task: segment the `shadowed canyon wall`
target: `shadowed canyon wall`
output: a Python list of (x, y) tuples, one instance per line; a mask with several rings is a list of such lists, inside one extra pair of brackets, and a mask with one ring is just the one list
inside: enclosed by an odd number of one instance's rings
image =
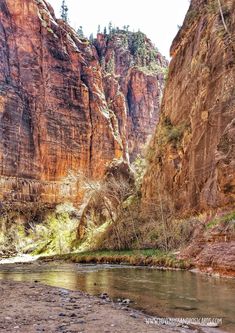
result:
[[(65, 200), (80, 201), (81, 192), (78, 183), (73, 176), (82, 171), (90, 178), (101, 179), (108, 165), (115, 159), (129, 160), (128, 150), (133, 158), (140, 150), (138, 143), (144, 144), (154, 125), (158, 116), (160, 99), (163, 86), (163, 76), (162, 71), (154, 75), (150, 72), (144, 73), (147, 63), (141, 64), (142, 68), (138, 69), (128, 50), (122, 47), (117, 48), (115, 36), (98, 36), (96, 47), (83, 38), (79, 38), (77, 34), (64, 22), (55, 18), (53, 10), (46, 0), (0, 0), (0, 202), (34, 202), (57, 203)], [(154, 53), (150, 63), (156, 62), (161, 70), (167, 63), (144, 36), (148, 50)], [(116, 58), (115, 69), (111, 63), (107, 68), (104, 63), (109, 61), (109, 52)], [(133, 70), (128, 68), (133, 60)], [(99, 65), (102, 61), (101, 56), (105, 58), (103, 65)], [(141, 121), (144, 126), (140, 127)]]
[(172, 59), (170, 65), (168, 79), (163, 99), (160, 122), (148, 151), (149, 165), (142, 188), (142, 209), (148, 211), (150, 205), (155, 205), (161, 203), (171, 208), (175, 216), (185, 216), (226, 207), (234, 207), (235, 199), (235, 36), (235, 1), (222, 1), (222, 15), (219, 8), (218, 1), (193, 0), (187, 14), (183, 25), (172, 44), (171, 51)]

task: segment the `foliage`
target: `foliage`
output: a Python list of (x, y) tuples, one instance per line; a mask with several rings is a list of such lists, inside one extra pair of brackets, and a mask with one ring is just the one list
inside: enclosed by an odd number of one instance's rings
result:
[(83, 27), (81, 26), (79, 26), (78, 30), (77, 28), (77, 33), (80, 38), (84, 38)]
[(34, 249), (34, 254), (47, 253), (59, 253), (59, 254), (71, 252), (73, 250), (73, 246), (76, 239), (76, 230), (78, 222), (76, 216), (76, 211), (73, 206), (68, 204), (64, 204), (56, 207), (55, 211), (49, 214), (44, 224), (40, 225), (32, 226), (30, 232), (30, 236), (37, 242), (37, 246), (35, 250)]
[(70, 204), (60, 204), (55, 209), (51, 209), (44, 213), (41, 220), (39, 216), (35, 219), (32, 212), (27, 218), (20, 213), (12, 215), (10, 212), (0, 220), (0, 252), (8, 254), (21, 253), (30, 253), (34, 254), (47, 253), (67, 253), (72, 251), (75, 245), (78, 220), (78, 214), (76, 209)]
[(93, 44), (94, 40), (94, 38), (93, 34), (90, 34), (89, 39), (90, 43)]
[(61, 18), (66, 22), (68, 22), (68, 6), (66, 4), (65, 0), (62, 0), (61, 11)]
[(134, 172), (135, 178), (135, 182), (137, 190), (138, 189), (140, 189), (142, 182), (144, 174), (146, 169), (147, 163), (146, 164), (146, 159), (140, 155), (138, 155), (135, 160), (132, 164), (132, 168)]
[(106, 68), (107, 73), (112, 74), (114, 73), (115, 69), (115, 57), (113, 52), (108, 62), (107, 63), (105, 68)]
[(136, 56), (138, 55), (142, 55), (143, 57), (146, 51), (145, 46), (145, 36), (142, 32), (138, 31), (138, 32), (132, 34), (130, 40), (130, 48), (132, 55)]
[(184, 122), (181, 123), (176, 125), (173, 125), (170, 118), (168, 117), (164, 117), (159, 127), (158, 126), (159, 130), (157, 138), (158, 142), (158, 146), (161, 147), (165, 146), (166, 144), (170, 144), (174, 147), (177, 148), (181, 142), (185, 132), (186, 131), (188, 127), (186, 123)]
[(206, 226), (207, 229), (211, 229), (218, 226), (219, 225), (230, 225), (234, 230), (235, 232), (235, 211), (227, 213), (226, 213), (220, 216), (218, 216), (209, 222)]

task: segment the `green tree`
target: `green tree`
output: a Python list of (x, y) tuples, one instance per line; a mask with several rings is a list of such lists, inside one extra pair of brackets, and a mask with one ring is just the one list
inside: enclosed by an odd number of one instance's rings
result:
[(98, 25), (97, 32), (98, 35), (101, 31), (101, 27), (102, 26)]
[(68, 22), (68, 7), (65, 0), (62, 0), (61, 11), (61, 18), (66, 22)]
[(140, 55), (141, 52), (142, 54), (145, 47), (145, 36), (142, 32), (138, 31), (138, 32), (133, 34), (131, 42), (131, 51), (134, 56)]
[(94, 41), (94, 37), (92, 32), (89, 37), (89, 40), (92, 44)]
[(129, 31), (129, 27), (131, 26), (127, 25), (124, 25), (123, 28), (124, 31), (128, 32)]
[(109, 33), (111, 36), (113, 28), (112, 23), (113, 22), (109, 22), (108, 31), (109, 29)]
[(79, 37), (84, 38), (83, 27), (81, 26), (79, 26), (78, 30), (77, 28), (77, 33)]

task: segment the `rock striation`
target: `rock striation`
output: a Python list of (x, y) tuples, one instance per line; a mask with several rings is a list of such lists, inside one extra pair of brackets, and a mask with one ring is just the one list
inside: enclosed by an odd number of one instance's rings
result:
[(171, 51), (172, 58), (169, 69), (169, 73), (161, 110), (161, 118), (154, 137), (149, 148), (149, 167), (146, 174), (142, 190), (143, 196), (143, 210), (150, 202), (155, 203), (162, 202), (170, 207), (175, 215), (186, 216), (204, 211), (209, 212), (225, 207), (234, 207), (235, 201), (235, 79), (235, 1), (222, 1), (222, 11), (221, 13), (217, 1), (192, 0), (191, 4), (183, 25), (172, 44)]
[(124, 148), (126, 142), (129, 156), (132, 162), (142, 151), (153, 133), (159, 118), (160, 105), (165, 81), (165, 76), (168, 64), (167, 60), (162, 56), (147, 37), (141, 32), (132, 32), (115, 28), (108, 34), (98, 34), (95, 44), (103, 71), (103, 82), (106, 99), (109, 106), (117, 116), (121, 135), (124, 143)]
[(161, 218), (172, 216), (178, 220), (183, 219), (188, 222), (195, 217), (198, 221), (189, 246), (181, 252), (180, 257), (189, 260), (200, 269), (209, 273), (218, 273), (224, 275), (235, 276), (235, 259), (234, 252), (235, 242), (234, 215), (235, 207), (235, 37), (235, 1), (192, 0), (183, 25), (172, 44), (171, 51), (172, 59), (169, 68), (169, 73), (162, 104), (160, 121), (148, 150), (149, 165), (144, 178), (142, 189), (142, 211), (143, 215), (153, 214), (157, 207), (161, 207)]
[[(109, 36), (99, 35), (94, 47), (88, 40), (81, 38), (64, 21), (56, 19), (52, 8), (46, 0), (0, 0), (0, 202), (30, 202), (57, 203), (67, 200), (78, 202), (82, 196), (78, 174), (83, 173), (88, 177), (96, 179), (102, 178), (108, 165), (115, 159), (129, 160), (129, 150), (132, 159), (140, 152), (140, 146), (144, 144), (158, 116), (159, 110), (159, 102), (163, 85), (163, 74), (144, 73), (144, 69), (148, 70), (147, 64), (140, 69), (133, 62), (133, 68), (127, 69), (133, 59), (129, 51), (117, 46), (120, 34)], [(145, 37), (144, 42), (154, 55), (150, 62), (162, 67), (166, 67), (166, 62)], [(115, 68), (111, 67), (109, 60), (110, 54), (115, 58)]]

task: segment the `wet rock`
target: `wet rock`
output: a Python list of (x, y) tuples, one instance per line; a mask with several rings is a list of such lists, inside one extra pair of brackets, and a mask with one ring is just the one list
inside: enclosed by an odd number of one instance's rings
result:
[(105, 300), (109, 299), (109, 295), (107, 293), (103, 293), (98, 296), (102, 299)]
[(78, 316), (74, 313), (73, 313), (68, 316), (72, 317), (76, 317)]
[(131, 303), (131, 300), (129, 299), (124, 299), (123, 298), (122, 303), (128, 305)]
[(130, 310), (126, 305), (125, 307), (121, 307), (121, 309), (126, 311), (130, 311)]
[(135, 313), (130, 313), (130, 316), (134, 318), (138, 318), (138, 315)]

